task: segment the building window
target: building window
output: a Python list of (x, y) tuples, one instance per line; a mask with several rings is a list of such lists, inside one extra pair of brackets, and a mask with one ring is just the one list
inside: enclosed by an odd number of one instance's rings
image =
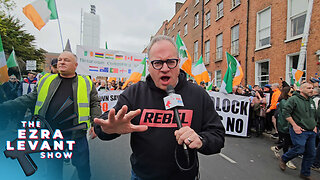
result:
[(210, 40), (207, 40), (205, 43), (205, 62), (203, 63), (208, 64), (210, 63)]
[(173, 23), (172, 28), (173, 31), (175, 28), (175, 23)]
[(221, 1), (221, 2), (217, 4), (217, 19), (221, 18), (222, 16), (223, 18), (223, 1)]
[(211, 0), (205, 0), (205, 4), (206, 4)]
[(184, 12), (184, 16), (185, 18), (188, 14), (188, 8), (186, 8)]
[(239, 55), (239, 25), (237, 25), (233, 27), (231, 29), (231, 55)]
[(184, 27), (184, 36), (187, 35), (188, 31), (187, 24), (185, 24)]
[(199, 24), (199, 13), (196, 13), (194, 17), (194, 27), (197, 27)]
[(231, 0), (232, 2), (232, 9), (236, 7), (240, 4), (240, 0)]
[(170, 28), (168, 28), (167, 33), (168, 36), (170, 33)]
[(257, 84), (261, 87), (262, 87), (267, 84), (269, 83), (269, 60), (263, 60), (265, 61), (256, 62), (255, 69), (256, 69), (255, 82), (256, 80), (255, 84)]
[(196, 6), (199, 2), (199, 0), (195, 0), (195, 2), (194, 6)]
[(181, 17), (179, 15), (177, 24), (180, 24), (181, 20)]
[(293, 38), (297, 36), (302, 35), (303, 33), (306, 17), (307, 10), (308, 6), (308, 0), (288, 0), (288, 6), (287, 33), (287, 39)]
[(257, 26), (256, 43), (256, 47), (257, 49), (270, 45), (270, 38), (271, 20), (271, 8), (269, 7), (257, 13)]
[(195, 41), (194, 44), (194, 58), (193, 62), (197, 62), (198, 58), (198, 41)]
[(175, 36), (173, 34), (172, 38), (174, 42), (175, 40)]
[(222, 82), (221, 75), (221, 70), (217, 70), (216, 72), (215, 70), (215, 86), (220, 88), (221, 86), (221, 80)]
[(210, 11), (206, 13), (205, 18), (205, 27), (208, 27), (210, 25), (211, 13)]
[(216, 61), (221, 60), (222, 60), (222, 55), (223, 51), (222, 53), (223, 43), (222, 45), (223, 39), (223, 35), (222, 33), (216, 36)]
[[(299, 55), (299, 53), (297, 53), (293, 54), (287, 55), (286, 72), (286, 81), (290, 84), (292, 84), (291, 80), (292, 76), (292, 74), (291, 70), (293, 69), (297, 69), (298, 65)], [(304, 74), (303, 73), (300, 83), (302, 80), (306, 80), (306, 59), (305, 61), (303, 70)]]

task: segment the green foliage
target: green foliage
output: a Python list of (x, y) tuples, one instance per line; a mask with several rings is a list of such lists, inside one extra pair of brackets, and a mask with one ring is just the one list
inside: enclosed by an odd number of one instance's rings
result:
[[(45, 59), (44, 53), (46, 53), (46, 51), (42, 49), (37, 49), (34, 44), (35, 38), (34, 36), (30, 34), (25, 30), (23, 30), (24, 24), (22, 24), (20, 20), (9, 15), (9, 16), (6, 15), (2, 12), (0, 12), (0, 34), (2, 39), (4, 50), (6, 55), (10, 55), (11, 51), (12, 51), (12, 47), (14, 47), (17, 59), (21, 59), (25, 62), (27, 60), (36, 60), (38, 65), (42, 64), (45, 60), (44, 57)], [(20, 66), (21, 69), (26, 69), (24, 68)], [(5, 0), (0, 0), (1, 1), (7, 1)]]

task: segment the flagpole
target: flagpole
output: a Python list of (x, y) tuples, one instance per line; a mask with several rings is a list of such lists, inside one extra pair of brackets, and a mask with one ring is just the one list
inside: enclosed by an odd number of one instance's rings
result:
[[(62, 34), (60, 22), (58, 13), (57, 12), (57, 17), (58, 23), (60, 34), (61, 43), (62, 47), (62, 52), (64, 49)], [(57, 9), (57, 5), (55, 0), (54, 0), (56, 8), (56, 11), (59, 11)]]

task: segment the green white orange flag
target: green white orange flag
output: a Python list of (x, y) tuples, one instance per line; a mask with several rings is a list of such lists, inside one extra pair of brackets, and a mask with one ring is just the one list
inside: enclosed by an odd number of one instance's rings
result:
[(240, 84), (243, 77), (243, 72), (239, 62), (238, 62), (236, 58), (235, 58), (227, 52), (226, 53), (228, 67), (221, 85), (220, 92), (227, 93), (231, 93), (232, 91), (232, 87)]
[(211, 91), (213, 87), (213, 81), (214, 80), (210, 81), (206, 89), (206, 90)]
[(146, 75), (146, 58), (144, 58), (144, 60), (134, 69), (132, 74), (131, 75), (126, 81), (123, 85), (122, 88), (123, 89), (127, 86), (129, 82), (137, 83), (138, 82), (141, 80), (141, 77)]
[(58, 17), (56, 7), (55, 0), (36, 0), (29, 4), (23, 8), (23, 12), (27, 18), (31, 21), (38, 30), (42, 30), (41, 29), (49, 20), (50, 19), (57, 19)]
[(7, 64), (7, 68), (17, 67), (18, 65), (16, 61), (16, 58), (14, 49), (13, 49), (6, 63)]
[(6, 61), (5, 55), (2, 42), (1, 37), (0, 35), (0, 83), (3, 83), (8, 81), (9, 79), (7, 66)]
[(191, 56), (190, 56), (184, 43), (179, 34), (177, 34), (176, 43), (176, 44), (178, 48), (179, 53), (179, 57), (181, 61), (180, 64), (180, 68), (186, 72), (188, 74), (193, 77), (192, 70), (192, 63)]
[(296, 84), (299, 88), (300, 84), (301, 83), (299, 83), (302, 76), (304, 72), (303, 71), (291, 68), (291, 74), (292, 72), (291, 80), (291, 84)]
[(210, 81), (209, 75), (207, 70), (203, 62), (202, 57), (201, 55), (198, 61), (194, 66), (192, 69), (192, 74), (193, 74), (195, 79), (198, 85), (199, 83), (200, 85), (200, 82), (204, 81), (206, 83)]

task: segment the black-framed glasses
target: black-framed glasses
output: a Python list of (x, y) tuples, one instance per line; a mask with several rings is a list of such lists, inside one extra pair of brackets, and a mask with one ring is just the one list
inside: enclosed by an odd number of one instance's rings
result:
[(171, 69), (175, 68), (178, 64), (179, 59), (168, 59), (164, 61), (162, 60), (152, 60), (151, 63), (154, 69), (158, 70), (162, 69), (164, 63), (166, 63), (169, 69)]

